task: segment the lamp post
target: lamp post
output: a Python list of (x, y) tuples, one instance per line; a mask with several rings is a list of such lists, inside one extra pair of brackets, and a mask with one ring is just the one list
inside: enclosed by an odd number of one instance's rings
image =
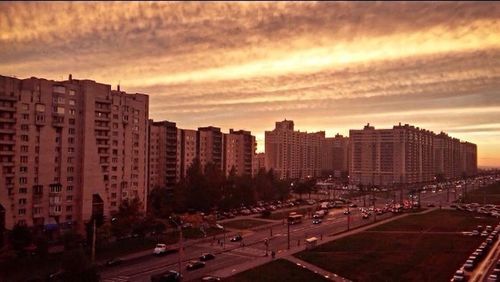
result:
[(179, 222), (181, 223), (177, 223), (170, 215), (169, 219), (178, 227), (179, 233), (179, 251), (178, 262), (179, 274), (182, 274), (182, 262), (183, 244), (183, 240), (182, 225), (182, 221)]

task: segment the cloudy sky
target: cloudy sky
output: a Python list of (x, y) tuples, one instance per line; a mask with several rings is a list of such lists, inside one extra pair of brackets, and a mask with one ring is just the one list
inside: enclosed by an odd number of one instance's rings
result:
[(368, 122), (379, 128), (389, 127), (400, 122), (413, 124), (436, 132), (445, 131), (455, 137), (477, 143), (479, 147), (479, 165), (500, 167), (500, 3), (443, 2), (411, 3), (361, 3), (238, 2), (222, 3), (171, 2), (151, 3), (65, 3), (61, 2), (17, 3), (1, 2), (0, 7), (0, 74), (22, 78), (34, 76), (52, 79), (66, 79), (70, 72), (74, 78), (86, 78), (114, 85), (120, 83), (124, 91), (150, 94), (150, 116), (157, 120), (165, 119), (174, 121), (182, 128), (216, 125), (226, 131), (230, 128), (251, 130), (255, 134), (262, 152), (264, 131), (273, 129), (275, 120), (294, 119), (296, 128), (302, 131), (325, 130), (328, 137), (338, 133), (347, 135), (350, 128), (360, 128)]

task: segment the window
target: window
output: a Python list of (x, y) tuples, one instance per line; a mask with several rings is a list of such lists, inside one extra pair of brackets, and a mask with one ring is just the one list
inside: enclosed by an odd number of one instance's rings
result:
[(21, 205), (25, 205), (27, 202), (28, 201), (24, 198), (22, 198), (18, 200), (18, 203)]
[(19, 183), (22, 184), (26, 184), (27, 182), (27, 178), (25, 177), (20, 177), (19, 179)]
[(69, 112), (69, 114), (74, 116), (75, 114), (75, 109), (70, 109)]
[(68, 131), (68, 133), (73, 135), (74, 133), (75, 135), (75, 129), (73, 128), (69, 128)]
[(66, 212), (72, 212), (72, 206), (66, 206)]
[(27, 173), (27, 167), (25, 166), (21, 166), (20, 168), (20, 172), (23, 173)]
[(73, 196), (72, 195), (68, 195), (67, 197), (66, 195), (66, 201), (72, 201), (73, 200)]
[(18, 215), (25, 215), (26, 213), (26, 209), (19, 209), (18, 211)]
[(75, 125), (75, 119), (70, 118), (69, 120), (69, 124), (71, 125)]
[(67, 181), (68, 183), (72, 183), (73, 182), (73, 178), (74, 177), (71, 176), (67, 177)]
[(67, 172), (70, 173), (74, 172), (74, 168), (72, 167), (67, 167)]
[(73, 191), (73, 186), (67, 186), (66, 190), (69, 191)]
[(29, 110), (29, 104), (25, 103), (23, 103), (21, 108), (23, 108), (21, 109), (26, 111)]
[(24, 188), (19, 188), (19, 193), (22, 194), (27, 194), (27, 188), (22, 187)]
[(21, 148), (21, 152), (28, 152), (29, 147), (25, 145), (22, 145)]
[(73, 99), (69, 99), (68, 101), (70, 106), (71, 104), (72, 106), (75, 105), (76, 101)]
[(27, 135), (21, 135), (21, 140), (27, 142), (29, 141), (29, 136)]
[(45, 112), (45, 105), (43, 104), (36, 104), (35, 108), (36, 112)]
[(54, 85), (53, 87), (53, 91), (54, 93), (58, 93), (65, 94), (66, 90), (64, 86), (60, 86)]
[(69, 137), (68, 139), (68, 143), (71, 144), (75, 143), (74, 142), (74, 138), (73, 137)]
[(69, 164), (73, 163), (73, 157), (68, 157), (67, 159), (67, 163), (71, 163)]
[(25, 124), (24, 124), (22, 125), (21, 126), (21, 130), (24, 131), (29, 131), (29, 125)]
[(54, 109), (56, 113), (60, 114), (64, 114), (65, 112), (65, 108), (60, 106), (56, 107)]
[(73, 153), (75, 151), (73, 147), (68, 147), (68, 153)]
[(74, 90), (69, 90), (69, 94), (70, 96), (74, 96), (76, 93), (76, 91)]
[(23, 114), (22, 117), (23, 120), (29, 120), (29, 114)]

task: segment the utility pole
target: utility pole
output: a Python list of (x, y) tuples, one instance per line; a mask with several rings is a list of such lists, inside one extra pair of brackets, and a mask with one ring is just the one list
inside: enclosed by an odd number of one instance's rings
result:
[(94, 263), (95, 261), (95, 254), (96, 236), (96, 220), (94, 215), (93, 217), (93, 226), (92, 231), (93, 229), (92, 240), (92, 245), (91, 258), (91, 262)]
[(290, 247), (290, 224), (287, 220), (287, 248), (289, 251)]
[(180, 225), (178, 226), (179, 230), (179, 246), (180, 244), (179, 251), (179, 259), (178, 263), (179, 269), (179, 274), (182, 274), (182, 264), (183, 246), (183, 240), (182, 225)]
[(347, 229), (349, 232), (350, 228), (350, 214), (349, 205), (347, 205)]

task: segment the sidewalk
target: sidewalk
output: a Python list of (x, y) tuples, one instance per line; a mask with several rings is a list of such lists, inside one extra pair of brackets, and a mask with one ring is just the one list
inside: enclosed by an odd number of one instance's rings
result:
[(351, 281), (347, 279), (342, 277), (341, 277), (336, 274), (332, 273), (321, 268), (290, 255), (286, 257), (286, 259), (296, 264), (312, 271), (326, 278), (330, 279), (334, 281), (342, 282)]

